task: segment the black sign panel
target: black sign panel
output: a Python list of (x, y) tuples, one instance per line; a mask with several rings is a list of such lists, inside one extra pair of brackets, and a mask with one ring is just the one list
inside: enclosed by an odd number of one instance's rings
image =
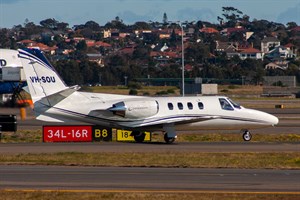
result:
[(93, 141), (112, 141), (112, 128), (109, 128), (101, 126), (92, 126), (92, 135)]

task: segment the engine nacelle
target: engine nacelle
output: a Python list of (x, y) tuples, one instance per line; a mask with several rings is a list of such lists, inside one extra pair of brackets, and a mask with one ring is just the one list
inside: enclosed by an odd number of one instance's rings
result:
[(135, 119), (142, 119), (153, 116), (154, 115), (158, 113), (159, 109), (159, 107), (157, 101), (149, 100), (141, 101), (143, 100), (133, 100), (131, 101), (125, 101), (114, 104), (112, 108), (108, 109), (111, 111), (116, 115), (126, 118)]

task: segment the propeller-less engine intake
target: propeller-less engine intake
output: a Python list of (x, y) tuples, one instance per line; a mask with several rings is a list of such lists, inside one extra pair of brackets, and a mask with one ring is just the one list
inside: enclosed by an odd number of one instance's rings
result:
[(136, 100), (138, 101), (124, 101), (114, 104), (113, 105), (110, 109), (109, 107), (109, 111), (113, 112), (113, 114), (126, 118), (135, 119), (142, 119), (153, 116), (158, 113), (159, 109), (159, 105), (158, 105), (157, 101), (151, 100), (142, 101)]

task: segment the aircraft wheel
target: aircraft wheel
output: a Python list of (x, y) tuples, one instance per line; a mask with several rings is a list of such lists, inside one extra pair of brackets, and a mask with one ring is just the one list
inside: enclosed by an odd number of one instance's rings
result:
[(133, 132), (135, 141), (138, 143), (140, 143), (144, 142), (145, 137), (145, 133), (143, 132)]
[(252, 137), (251, 133), (247, 130), (243, 133), (243, 140), (245, 141), (249, 141), (253, 138)]
[(168, 137), (168, 135), (166, 132), (164, 135), (164, 139), (167, 144), (169, 144), (173, 143), (176, 139), (176, 137)]

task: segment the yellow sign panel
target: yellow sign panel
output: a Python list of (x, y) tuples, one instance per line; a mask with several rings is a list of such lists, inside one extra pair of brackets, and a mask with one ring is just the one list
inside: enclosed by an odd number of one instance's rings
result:
[[(135, 141), (134, 137), (135, 136), (131, 135), (132, 131), (124, 130), (119, 130), (118, 128), (117, 133), (117, 141)], [(151, 141), (151, 132), (143, 132), (145, 133), (145, 137), (144, 141)]]

